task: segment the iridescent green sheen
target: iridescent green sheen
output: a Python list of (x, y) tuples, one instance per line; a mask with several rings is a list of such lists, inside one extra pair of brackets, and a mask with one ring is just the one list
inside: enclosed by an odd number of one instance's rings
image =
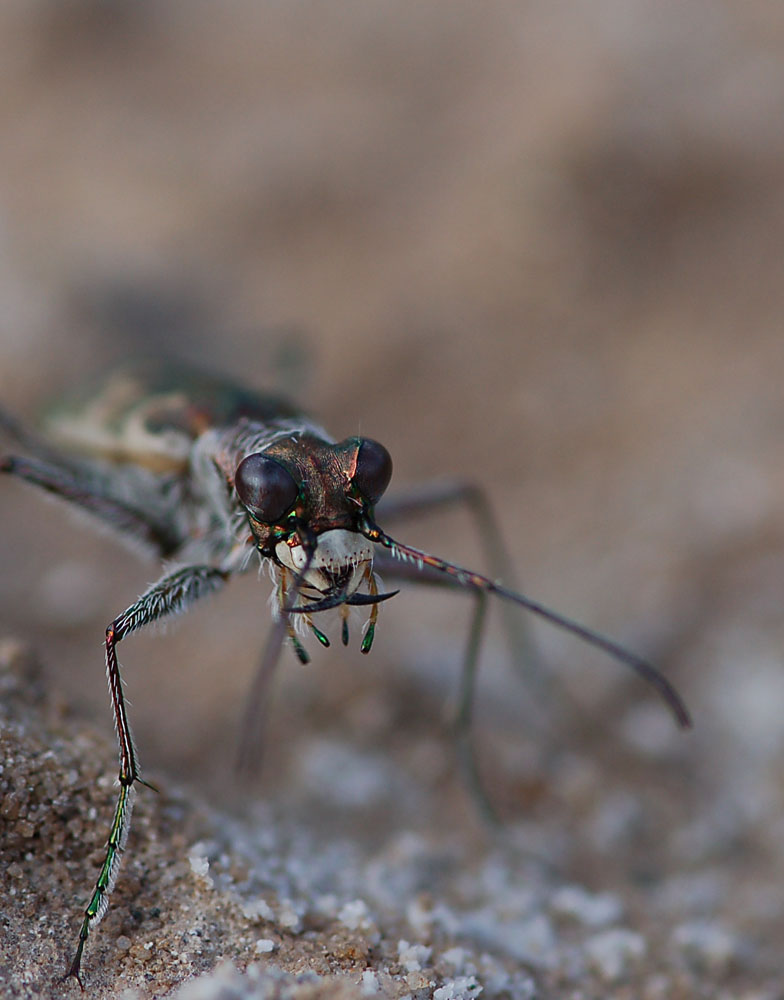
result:
[(360, 647), (361, 652), (365, 654), (369, 652), (372, 646), (374, 637), (375, 627), (374, 623), (370, 622), (368, 626)]
[(299, 661), (304, 665), (308, 664), (310, 661), (310, 657), (299, 639), (296, 635), (291, 635), (291, 641)]
[(310, 623), (310, 627), (313, 633), (321, 644), (323, 646), (326, 648), (330, 646), (330, 641), (328, 637), (316, 626), (312, 623)]
[[(376, 524), (374, 511), (390, 480), (393, 462), (385, 448), (373, 440), (354, 436), (338, 442), (284, 399), (244, 388), (230, 379), (152, 359), (108, 374), (97, 386), (51, 414), (48, 438), (29, 432), (0, 410), (0, 431), (20, 448), (20, 455), (0, 453), (0, 472), (15, 476), (88, 513), (119, 534), (153, 552), (172, 567), (106, 627), (105, 639), (106, 668), (119, 746), (121, 786), (100, 872), (83, 914), (76, 953), (67, 975), (78, 980), (87, 939), (105, 912), (119, 866), (129, 826), (135, 782), (143, 783), (130, 728), (116, 646), (124, 637), (189, 607), (250, 566), (254, 552), (273, 570), (277, 619), (269, 636), (246, 707), (240, 756), (246, 768), (259, 766), (254, 725), (266, 707), (266, 689), (287, 638), (302, 665), (311, 659), (294, 625), (301, 614), (322, 647), (331, 645), (327, 635), (311, 622), (314, 614), (340, 608), (342, 644), (348, 645), (350, 606), (372, 606), (360, 648), (367, 655), (373, 644), (379, 604), (398, 592), (381, 593), (374, 565), (398, 579), (445, 584), (473, 592), (476, 604), (465, 653), (456, 730), (461, 767), (485, 817), (492, 818), (492, 809), (482, 788), (470, 738), (476, 673), (487, 595), (494, 594), (512, 609), (524, 608), (631, 667), (658, 691), (682, 727), (690, 725), (689, 712), (675, 689), (653, 666), (619, 644), (529, 598), (507, 584), (514, 576), (491, 508), (482, 490), (461, 482), (442, 482), (388, 506), (385, 516), (412, 514), (458, 503), (465, 505), (479, 530), (492, 572), (486, 576), (395, 540)], [(520, 653), (519, 633), (513, 621), (507, 626), (514, 652)], [(515, 656), (528, 671), (528, 657)]]
[(80, 930), (77, 950), (66, 978), (73, 976), (83, 988), (80, 972), (81, 959), (85, 944), (92, 929), (101, 919), (108, 905), (108, 895), (111, 891), (122, 851), (127, 837), (134, 789), (132, 784), (121, 784), (119, 795), (107, 845), (105, 858), (92, 895), (84, 912), (85, 914)]

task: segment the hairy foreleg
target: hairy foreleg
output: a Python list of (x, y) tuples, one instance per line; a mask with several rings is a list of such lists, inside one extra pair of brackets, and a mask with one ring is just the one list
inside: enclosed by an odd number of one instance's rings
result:
[(120, 764), (119, 779), (120, 790), (101, 869), (82, 921), (77, 949), (66, 976), (76, 978), (83, 988), (80, 972), (83, 950), (89, 934), (105, 913), (109, 895), (114, 885), (121, 856), (128, 834), (135, 782), (142, 781), (127, 714), (122, 682), (116, 649), (118, 643), (132, 632), (172, 614), (183, 610), (198, 599), (214, 592), (222, 586), (229, 574), (225, 570), (203, 565), (183, 567), (168, 574), (146, 592), (107, 627), (105, 641), (106, 670), (118, 740)]
[[(519, 590), (519, 584), (496, 516), (485, 491), (475, 483), (459, 480), (444, 480), (425, 484), (408, 493), (384, 499), (379, 506), (378, 513), (379, 522), (430, 513), (444, 507), (464, 507), (474, 523), (480, 539), (491, 577), (503, 581), (510, 589)], [(513, 608), (503, 605), (500, 609), (511, 657), (516, 669), (541, 693), (545, 692), (549, 682), (537, 656), (532, 639), (523, 621)], [(432, 576), (426, 582), (435, 582)]]

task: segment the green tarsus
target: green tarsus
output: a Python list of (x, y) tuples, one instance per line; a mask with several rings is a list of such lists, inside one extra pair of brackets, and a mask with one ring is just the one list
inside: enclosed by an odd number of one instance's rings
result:
[(104, 861), (93, 892), (85, 911), (85, 915), (80, 929), (78, 946), (73, 960), (65, 978), (75, 977), (83, 991), (84, 987), (80, 975), (80, 969), (83, 950), (92, 926), (100, 920), (106, 907), (108, 893), (111, 888), (113, 873), (123, 847), (132, 798), (133, 782), (128, 782), (121, 779), (121, 787), (109, 836)]

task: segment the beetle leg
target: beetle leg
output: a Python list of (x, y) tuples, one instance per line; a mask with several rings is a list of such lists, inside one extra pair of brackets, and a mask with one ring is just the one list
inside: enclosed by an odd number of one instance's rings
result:
[(81, 463), (61, 454), (40, 435), (35, 431), (26, 426), (4, 410), (0, 408), (0, 434), (33, 455), (42, 460), (72, 468), (78, 467)]
[[(489, 568), (489, 575), (494, 579), (503, 580), (511, 589), (520, 590), (513, 565), (509, 558), (499, 524), (485, 491), (472, 482), (446, 480), (428, 483), (406, 494), (383, 499), (377, 511), (379, 522), (426, 513), (448, 506), (464, 506), (476, 527)], [(549, 675), (543, 670), (529, 633), (521, 617), (508, 605), (502, 604), (500, 608), (512, 663), (525, 679), (527, 686), (533, 685), (541, 696), (549, 686)]]
[(127, 716), (123, 687), (116, 650), (117, 644), (129, 634), (170, 614), (181, 611), (198, 599), (219, 589), (230, 575), (226, 571), (205, 565), (195, 565), (179, 569), (163, 577), (107, 627), (105, 642), (106, 668), (119, 747), (120, 770), (119, 775), (120, 790), (103, 863), (90, 900), (84, 912), (77, 949), (65, 978), (75, 977), (82, 987), (80, 971), (83, 950), (89, 934), (105, 913), (129, 829), (135, 782), (143, 782)]
[(478, 659), (487, 606), (487, 594), (479, 590), (474, 596), (475, 606), (463, 661), (458, 702), (454, 720), (454, 729), (459, 765), (463, 780), (482, 818), (490, 825), (499, 825), (499, 818), (481, 779), (472, 739), (472, 720)]
[[(249, 775), (260, 770), (263, 751), (264, 735), (270, 699), (270, 685), (279, 660), (284, 642), (288, 638), (300, 662), (306, 665), (309, 661), (309, 655), (298, 638), (292, 616), (285, 611), (290, 599), (288, 585), (291, 574), (285, 567), (278, 567), (275, 599), (279, 612), (268, 635), (247, 699), (240, 728), (240, 736), (236, 764), (236, 769), (240, 774)], [(295, 601), (299, 590), (299, 584), (295, 576), (291, 585), (292, 596)]]
[(247, 696), (245, 708), (240, 726), (240, 735), (236, 763), (236, 770), (243, 775), (249, 775), (258, 771), (261, 767), (266, 719), (268, 712), (270, 693), (270, 684), (280, 657), (282, 647), (291, 626), (286, 615), (275, 620), (269, 633), (250, 689)]
[[(462, 661), (457, 701), (452, 722), (459, 767), (464, 784), (482, 818), (491, 825), (496, 825), (500, 822), (497, 813), (482, 782), (472, 739), (473, 708), (476, 691), (476, 674), (487, 609), (487, 593), (476, 591), (472, 594), (475, 604)], [(381, 576), (414, 583), (440, 587), (466, 595), (466, 589), (453, 579), (448, 578), (426, 566), (421, 570), (413, 564), (402, 563), (384, 553), (378, 553), (374, 559), (374, 565), (381, 570)]]
[[(519, 589), (497, 519), (485, 492), (475, 484), (463, 481), (443, 481), (426, 484), (407, 494), (384, 499), (379, 506), (379, 521), (412, 516), (450, 506), (464, 506), (475, 524), (493, 579), (503, 579), (512, 589)], [(455, 723), (458, 757), (463, 779), (483, 818), (489, 822), (497, 822), (496, 814), (481, 783), (470, 733), (479, 651), (486, 614), (486, 601), (478, 595), (462, 662)], [(552, 681), (543, 669), (524, 621), (514, 608), (502, 602), (500, 610), (513, 667), (541, 699)], [(384, 575), (416, 583), (464, 589), (460, 584), (453, 586), (442, 574), (427, 567), (402, 563), (379, 552), (374, 559)], [(539, 713), (530, 713), (532, 726), (538, 725)]]
[(2, 456), (0, 460), (0, 472), (9, 473), (89, 512), (110, 526), (122, 535), (129, 536), (155, 549), (163, 556), (171, 554), (180, 545), (180, 540), (137, 510), (111, 496), (98, 477), (87, 474), (80, 475), (67, 467), (54, 463), (14, 456)]

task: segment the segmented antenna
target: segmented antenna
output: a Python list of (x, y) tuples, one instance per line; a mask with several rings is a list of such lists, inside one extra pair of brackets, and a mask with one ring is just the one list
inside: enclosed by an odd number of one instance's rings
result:
[(421, 569), (426, 566), (449, 575), (465, 588), (491, 593), (523, 607), (561, 629), (567, 631), (604, 652), (633, 670), (645, 681), (657, 691), (680, 727), (689, 729), (692, 724), (691, 716), (678, 692), (659, 670), (642, 658), (609, 638), (577, 622), (522, 594), (512, 590), (487, 577), (395, 540), (367, 518), (361, 528), (365, 537), (389, 550), (393, 556), (403, 561), (410, 561)]

